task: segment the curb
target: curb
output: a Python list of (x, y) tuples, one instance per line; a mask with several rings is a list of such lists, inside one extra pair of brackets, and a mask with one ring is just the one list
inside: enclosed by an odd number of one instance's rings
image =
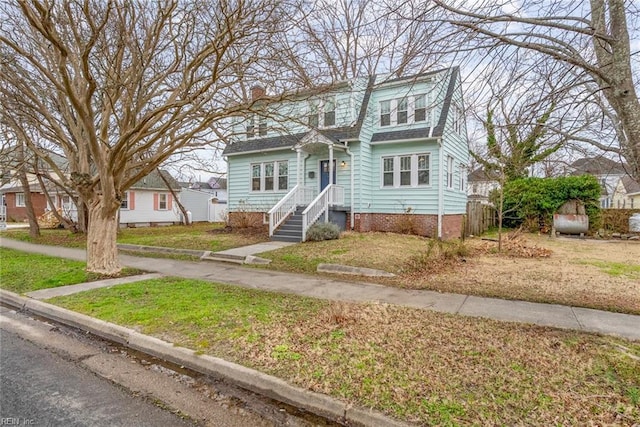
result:
[(322, 263), (317, 266), (317, 272), (345, 274), (365, 276), (372, 277), (395, 277), (395, 274), (379, 270), (369, 268), (359, 267), (355, 267), (338, 264), (332, 264)]
[(125, 244), (117, 244), (118, 249), (124, 250), (144, 252), (161, 253), (175, 253), (180, 254), (191, 255), (196, 257), (200, 257), (209, 251), (185, 249), (173, 248), (150, 246), (143, 245)]
[(0, 301), (20, 310), (24, 310), (47, 319), (86, 331), (105, 339), (124, 345), (133, 349), (182, 366), (200, 373), (224, 378), (248, 390), (308, 411), (337, 422), (341, 422), (351, 426), (362, 426), (381, 427), (390, 426), (405, 427), (413, 425), (401, 422), (369, 409), (355, 407), (329, 396), (291, 385), (283, 380), (246, 367), (211, 356), (198, 354), (194, 351), (183, 347), (177, 347), (170, 343), (157, 338), (145, 335), (130, 329), (36, 300), (20, 296), (12, 292), (0, 289)]

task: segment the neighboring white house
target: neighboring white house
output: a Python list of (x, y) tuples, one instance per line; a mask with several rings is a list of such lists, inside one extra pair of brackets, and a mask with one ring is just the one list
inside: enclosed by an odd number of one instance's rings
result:
[(469, 201), (478, 201), (484, 204), (490, 204), (489, 199), (491, 192), (500, 187), (498, 181), (489, 177), (486, 173), (483, 168), (479, 167), (471, 172), (468, 176), (467, 194)]
[[(155, 169), (154, 171), (133, 185), (124, 195), (119, 213), (119, 221), (121, 227), (128, 227), (158, 225), (169, 225), (181, 222), (181, 215), (173, 196)], [(161, 171), (175, 193), (179, 194), (181, 189), (176, 180), (166, 171)]]
[(225, 222), (227, 213), (227, 205), (226, 201), (221, 201), (210, 191), (205, 191), (189, 188), (183, 188), (180, 195), (180, 200), (183, 205), (191, 214), (191, 221), (196, 222)]
[(618, 183), (621, 178), (627, 175), (624, 164), (602, 157), (589, 157), (579, 159), (572, 163), (570, 167), (570, 174), (575, 176), (587, 174), (595, 176), (598, 180), (602, 188), (600, 200), (600, 208), (610, 208), (615, 207), (613, 199), (614, 192)]
[(618, 181), (612, 196), (612, 208), (621, 209), (640, 209), (640, 184), (629, 176), (623, 176)]

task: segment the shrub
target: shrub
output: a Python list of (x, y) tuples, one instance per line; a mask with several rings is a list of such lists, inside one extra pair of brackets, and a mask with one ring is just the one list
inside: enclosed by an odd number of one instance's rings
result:
[(340, 228), (336, 224), (328, 222), (329, 223), (317, 223), (311, 226), (308, 230), (306, 234), (306, 240), (311, 241), (317, 241), (338, 239), (340, 235)]
[(519, 179), (506, 183), (504, 187), (504, 201), (503, 212), (505, 212), (504, 225), (508, 227), (517, 227), (523, 224), (538, 230), (542, 227), (550, 228), (553, 220), (553, 214), (565, 203), (570, 200), (578, 200), (584, 205), (586, 213), (589, 217), (589, 222), (592, 229), (598, 227), (600, 222), (599, 211), (599, 200), (601, 188), (596, 178), (589, 175), (555, 178), (529, 178)]
[(431, 239), (429, 242), (426, 250), (420, 252), (409, 259), (407, 263), (409, 270), (414, 271), (433, 271), (464, 258), (470, 254), (470, 250), (463, 240), (453, 241), (446, 241)]

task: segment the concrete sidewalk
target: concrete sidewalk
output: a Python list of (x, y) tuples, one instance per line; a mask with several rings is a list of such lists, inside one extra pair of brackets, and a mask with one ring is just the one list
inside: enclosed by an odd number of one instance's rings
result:
[[(168, 275), (226, 283), (249, 288), (288, 293), (324, 299), (357, 302), (381, 302), (442, 312), (507, 321), (519, 322), (619, 336), (634, 340), (640, 340), (640, 316), (615, 313), (604, 311), (558, 305), (506, 300), (420, 290), (408, 290), (367, 283), (354, 283), (312, 276), (256, 269), (220, 262), (192, 262), (167, 259), (148, 258), (120, 255), (123, 265)], [(85, 260), (85, 250), (31, 244), (0, 237), (0, 246), (25, 251), (80, 260)]]

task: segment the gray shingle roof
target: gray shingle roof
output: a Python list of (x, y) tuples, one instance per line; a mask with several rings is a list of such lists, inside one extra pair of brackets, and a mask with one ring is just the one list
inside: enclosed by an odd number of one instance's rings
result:
[[(443, 134), (447, 117), (449, 113), (452, 99), (459, 73), (459, 67), (452, 67), (445, 97), (443, 103), (440, 116), (437, 124), (431, 133), (431, 128), (421, 128), (406, 130), (379, 132), (373, 135), (372, 142), (376, 142), (402, 140), (433, 137), (441, 137)], [(425, 76), (441, 72), (444, 70), (439, 71), (425, 74)], [(404, 79), (395, 79), (392, 81), (400, 81)]]
[(621, 178), (622, 182), (627, 194), (633, 194), (640, 193), (640, 184), (632, 178), (630, 176), (626, 175)]
[[(166, 189), (167, 187), (165, 183), (162, 179), (158, 173), (158, 170), (154, 170), (148, 174), (148, 175), (131, 186), (131, 189)], [(180, 190), (180, 185), (173, 177), (168, 171), (161, 170), (162, 175), (164, 176), (169, 183), (172, 189)]]
[[(230, 155), (242, 153), (274, 150), (292, 148), (308, 134), (308, 132), (304, 132), (295, 134), (278, 136), (258, 139), (240, 140), (226, 146), (223, 155)], [(320, 129), (317, 131), (332, 141), (337, 142), (347, 139), (353, 139), (358, 138), (363, 123), (365, 118), (375, 79), (375, 76), (370, 76), (368, 84), (363, 99), (357, 120), (353, 126), (348, 126), (336, 128)]]
[(573, 175), (591, 174), (594, 175), (622, 175), (626, 174), (625, 165), (604, 157), (586, 157), (574, 161), (571, 165), (574, 169)]

